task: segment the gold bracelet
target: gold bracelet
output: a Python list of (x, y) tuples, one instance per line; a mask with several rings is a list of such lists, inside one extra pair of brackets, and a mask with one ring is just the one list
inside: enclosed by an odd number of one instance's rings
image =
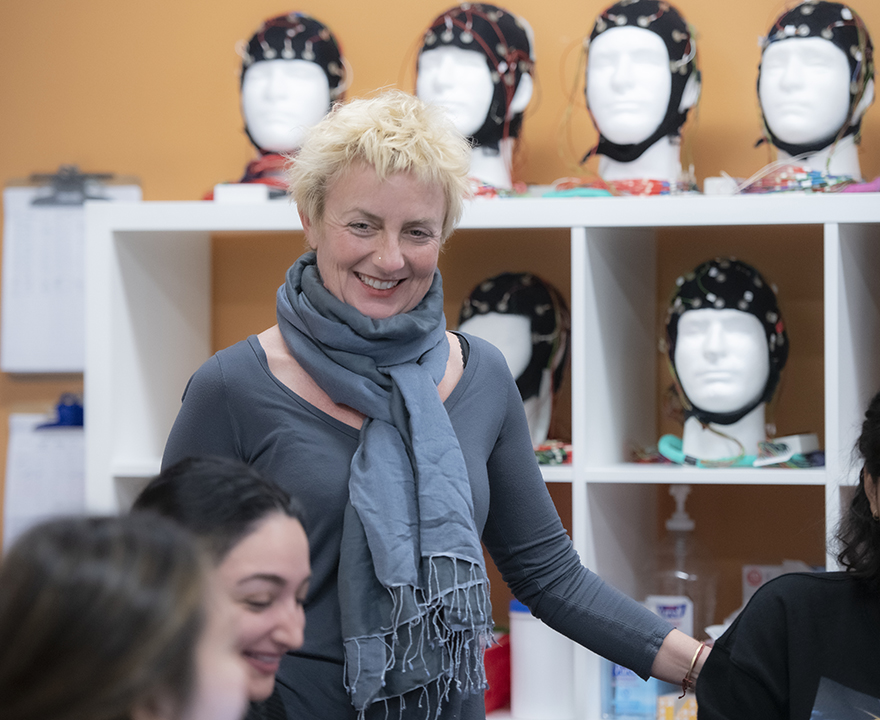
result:
[(706, 646), (704, 642), (701, 642), (700, 645), (695, 652), (687, 672), (682, 681), (682, 694), (679, 699), (684, 698), (687, 692), (692, 686), (692, 682), (691, 677), (699, 657)]

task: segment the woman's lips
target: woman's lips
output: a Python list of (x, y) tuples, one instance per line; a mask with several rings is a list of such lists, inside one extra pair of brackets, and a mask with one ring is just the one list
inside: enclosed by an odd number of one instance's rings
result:
[(262, 653), (251, 651), (245, 651), (241, 653), (249, 664), (261, 673), (267, 675), (275, 675), (279, 668), (282, 655), (275, 653)]
[(399, 284), (402, 280), (383, 280), (357, 272), (356, 275), (362, 283), (375, 290), (387, 290), (391, 289)]

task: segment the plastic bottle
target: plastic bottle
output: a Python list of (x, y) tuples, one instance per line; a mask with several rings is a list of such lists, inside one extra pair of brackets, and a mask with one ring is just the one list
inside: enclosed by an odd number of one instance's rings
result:
[(655, 677), (646, 681), (628, 669), (604, 659), (602, 659), (602, 686), (601, 690), (603, 699), (602, 716), (605, 720), (655, 720), (657, 716), (657, 700), (659, 695), (675, 691), (675, 686), (659, 681)]
[(511, 694), (511, 716), (516, 720), (574, 720), (576, 715), (574, 703), (574, 643), (533, 616), (525, 605), (513, 600), (510, 604)]
[[(690, 485), (671, 485), (670, 494), (676, 499), (676, 510), (666, 522), (666, 535), (658, 546), (653, 565), (646, 568), (651, 577), (650, 593), (645, 600), (645, 606), (668, 621), (682, 632), (699, 638), (706, 637), (703, 629), (713, 622), (717, 580), (707, 555), (696, 543), (693, 536), (695, 524), (685, 510), (686, 499), (691, 490)], [(608, 661), (603, 661), (602, 681), (603, 717), (607, 720), (656, 720), (658, 696), (674, 693), (680, 695), (680, 687), (659, 681), (653, 678), (646, 682), (631, 671)]]
[[(691, 491), (690, 485), (670, 485), (669, 492), (676, 500), (676, 509), (665, 524), (667, 532), (657, 549), (650, 594), (646, 601), (647, 605), (683, 632), (700, 640), (706, 637), (705, 628), (714, 623), (717, 577), (708, 554), (696, 541), (693, 535), (695, 524), (685, 509), (686, 500)], [(687, 603), (676, 603), (674, 598), (688, 598), (692, 604), (692, 611), (679, 614), (679, 609)]]

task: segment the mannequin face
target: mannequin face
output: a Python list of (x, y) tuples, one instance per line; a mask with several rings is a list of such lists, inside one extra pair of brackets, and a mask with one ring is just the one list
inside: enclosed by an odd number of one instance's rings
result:
[(248, 131), (258, 146), (265, 150), (277, 152), (288, 152), (300, 147), (306, 130), (319, 122), (328, 112), (330, 105), (329, 81), (319, 65), (305, 60), (277, 59), (257, 62), (246, 70), (241, 90), (242, 111)]
[(531, 325), (529, 318), (523, 315), (505, 314), (491, 312), (485, 314), (475, 315), (460, 325), (460, 330), (484, 339), (496, 346), (503, 354), (513, 377), (518, 378), (527, 368), (532, 356)]
[(762, 394), (769, 376), (769, 355), (765, 333), (759, 319), (748, 313), (731, 309), (698, 309), (684, 312), (679, 321), (674, 360), (675, 368), (685, 394), (696, 407), (712, 412), (735, 412), (755, 401)]
[(417, 96), (424, 102), (439, 105), (445, 109), (456, 128), (465, 136), (473, 135), (482, 127), (488, 115), (494, 92), (494, 86), (485, 56), (481, 52), (466, 50), (452, 46), (445, 46), (423, 52), (419, 57), (416, 90)]
[(670, 99), (672, 85), (669, 55), (663, 40), (656, 34), (648, 30), (631, 27), (621, 27), (609, 30), (596, 37), (590, 44), (587, 71), (587, 100), (597, 128), (611, 142), (617, 144), (634, 144), (644, 141), (658, 128), (666, 115)]
[(763, 53), (759, 86), (759, 98), (766, 121), (772, 132), (784, 142), (799, 144), (816, 142), (836, 134), (846, 121), (850, 102), (850, 68), (845, 53), (831, 42), (820, 38), (793, 38), (773, 43)]

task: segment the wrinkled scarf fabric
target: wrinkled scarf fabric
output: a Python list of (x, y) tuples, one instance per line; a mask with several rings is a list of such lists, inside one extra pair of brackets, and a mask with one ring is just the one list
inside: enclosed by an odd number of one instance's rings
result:
[(370, 319), (332, 295), (321, 283), (314, 251), (303, 255), (290, 269), (276, 297), (279, 328), (291, 353), (334, 402), (349, 406), (367, 415), (351, 465), (348, 504), (345, 511), (338, 582), (346, 667), (346, 684), (354, 705), (362, 714), (372, 705), (420, 689), (418, 714), (427, 717), (439, 715), (440, 703), (429, 704), (425, 698), (446, 698), (451, 689), (475, 692), (485, 687), (482, 657), (492, 626), (487, 580), (464, 457), (436, 387), (445, 373), (449, 347), (446, 337), (441, 278), (438, 271), (425, 298), (412, 311), (385, 319)]

